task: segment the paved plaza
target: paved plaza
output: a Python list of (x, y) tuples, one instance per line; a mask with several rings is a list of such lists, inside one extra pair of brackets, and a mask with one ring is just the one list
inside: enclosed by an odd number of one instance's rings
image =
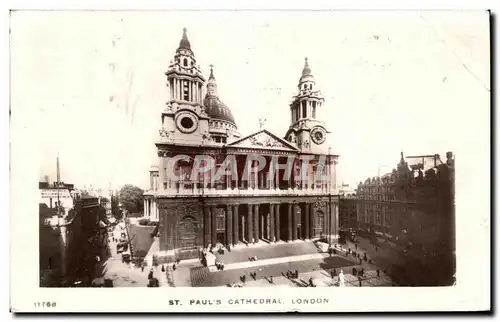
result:
[[(288, 287), (307, 287), (311, 278), (316, 287), (327, 287), (338, 286), (339, 281), (338, 276), (332, 277), (333, 270), (338, 274), (342, 269), (346, 287), (360, 287), (358, 277), (352, 275), (352, 268), (365, 269), (365, 275), (361, 282), (361, 286), (393, 286), (391, 279), (380, 270), (378, 277), (376, 271), (377, 267), (364, 261), (360, 264), (358, 260), (352, 255), (346, 256), (345, 251), (339, 250), (335, 255), (320, 252), (313, 242), (305, 241), (272, 244), (262, 243), (247, 246), (241, 245), (220, 255), (215, 248), (216, 259), (225, 264), (224, 271), (218, 270), (214, 267), (203, 267), (198, 259), (180, 261), (174, 270), (172, 264), (164, 265), (165, 272), (162, 271), (162, 265), (155, 267), (147, 267), (143, 271), (138, 267), (121, 262), (121, 254), (116, 253), (116, 244), (110, 241), (111, 251), (111, 256), (104, 265), (103, 277), (112, 280), (114, 287), (145, 287), (148, 283), (148, 273), (152, 268), (154, 276), (160, 281), (160, 287), (227, 287), (231, 285), (239, 285), (243, 287), (279, 286)], [(285, 276), (288, 271), (298, 271), (299, 278), (289, 278)], [(247, 276), (244, 284), (240, 279), (242, 275)], [(254, 256), (258, 257), (256, 261), (248, 260)], [(256, 273), (255, 279), (251, 278), (250, 273)], [(362, 254), (364, 250), (359, 246), (358, 252)], [(370, 250), (369, 255), (374, 251)]]

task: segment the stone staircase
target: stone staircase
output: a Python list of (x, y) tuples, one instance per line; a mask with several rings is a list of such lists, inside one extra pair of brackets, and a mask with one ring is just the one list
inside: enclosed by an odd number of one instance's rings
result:
[(205, 278), (209, 275), (209, 268), (204, 266), (200, 266), (198, 267), (194, 267), (190, 269), (191, 282), (191, 286), (196, 287), (202, 283)]

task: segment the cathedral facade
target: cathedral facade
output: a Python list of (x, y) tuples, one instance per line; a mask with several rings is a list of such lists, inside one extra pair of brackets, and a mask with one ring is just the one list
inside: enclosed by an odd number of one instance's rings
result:
[[(202, 74), (184, 28), (184, 33), (166, 74), (170, 91), (170, 99), (161, 115), (161, 125), (157, 142), (158, 164), (150, 169), (150, 190), (145, 193), (146, 211), (157, 217), (159, 224), (160, 250), (168, 260), (198, 257), (201, 250), (220, 245), (234, 247), (265, 243), (280, 243), (301, 240), (323, 239), (333, 244), (338, 238), (338, 226), (339, 200), (336, 188), (336, 165), (339, 156), (331, 153), (327, 138), (328, 130), (325, 122), (317, 118), (317, 111), (324, 108), (324, 100), (306, 59), (298, 85), (298, 92), (289, 107), (290, 125), (285, 135), (276, 135), (264, 129), (243, 137), (239, 134), (237, 124), (229, 107), (218, 96), (216, 79), (212, 67), (207, 82)], [(219, 174), (230, 163), (230, 169)], [(206, 160), (212, 161), (208, 167)]]

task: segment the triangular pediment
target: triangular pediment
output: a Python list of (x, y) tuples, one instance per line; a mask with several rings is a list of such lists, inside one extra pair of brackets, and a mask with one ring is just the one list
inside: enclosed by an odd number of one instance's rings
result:
[(297, 152), (298, 150), (293, 145), (266, 130), (262, 130), (246, 137), (242, 138), (227, 145), (227, 147), (235, 147), (248, 148), (276, 150), (284, 150)]

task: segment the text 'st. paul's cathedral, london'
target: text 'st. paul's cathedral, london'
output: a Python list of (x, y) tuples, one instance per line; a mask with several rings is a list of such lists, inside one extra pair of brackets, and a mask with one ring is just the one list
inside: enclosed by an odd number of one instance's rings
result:
[[(145, 192), (145, 212), (159, 221), (160, 252), (167, 261), (178, 259), (197, 258), (202, 250), (220, 245), (234, 247), (242, 245), (250, 247), (254, 244), (294, 242), (298, 240), (324, 239), (333, 244), (338, 238), (338, 195), (336, 191), (336, 165), (339, 156), (332, 153), (327, 137), (329, 132), (326, 122), (317, 118), (318, 111), (325, 108), (323, 96), (317, 88), (313, 74), (306, 59), (298, 85), (298, 92), (289, 106), (276, 107), (290, 112), (290, 126), (286, 133), (277, 136), (264, 128), (243, 138), (238, 131), (238, 125), (230, 109), (218, 95), (216, 78), (212, 67), (207, 81), (202, 74), (184, 28), (184, 33), (166, 74), (170, 91), (170, 99), (161, 115), (161, 125), (156, 143), (158, 155), (158, 164), (150, 169), (150, 191)], [(194, 179), (191, 174), (198, 155), (209, 156), (215, 160), (214, 167)], [(235, 175), (216, 178), (215, 174), (229, 155), (235, 161)], [(175, 170), (179, 179), (172, 179), (167, 170), (169, 160), (179, 155), (191, 156), (175, 162)], [(297, 179), (296, 172), (307, 167), (307, 178)], [(314, 180), (317, 171), (321, 172), (327, 180)], [(256, 155), (266, 160), (262, 165), (252, 158)], [(285, 170), (288, 160), (293, 160), (290, 171)]]

